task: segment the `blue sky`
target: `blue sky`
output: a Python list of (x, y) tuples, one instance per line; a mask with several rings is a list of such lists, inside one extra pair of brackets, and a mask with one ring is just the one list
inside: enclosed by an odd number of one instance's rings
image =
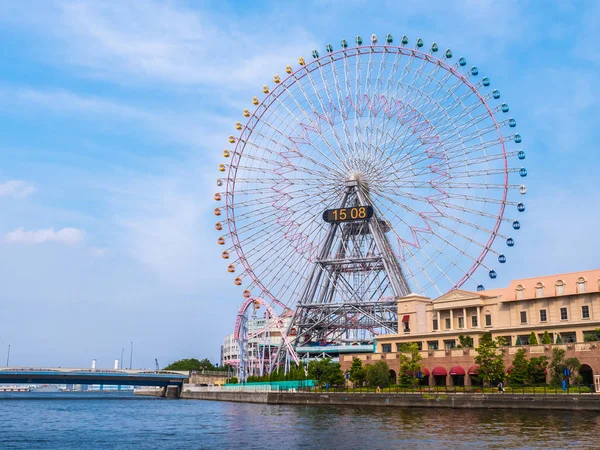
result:
[(490, 288), (504, 286), (513, 278), (598, 268), (598, 172), (600, 51), (595, 41), (600, 24), (600, 4), (593, 1), (486, 1), (360, 2), (356, 1), (248, 2), (154, 1), (25, 0), (0, 4), (0, 39), (3, 43), (0, 66), (0, 236), (0, 361), (11, 343), (11, 365), (88, 366), (94, 357), (106, 368), (134, 343), (134, 367), (152, 367), (156, 357), (162, 365), (172, 360), (191, 356), (217, 358), (223, 335), (231, 331), (241, 297), (218, 254), (212, 200), (221, 151), (240, 114), (260, 88), (300, 56), (309, 57), (313, 49), (370, 34), (419, 37), (467, 57), (492, 79), (514, 111), (527, 155), (528, 180), (527, 211), (523, 218), (518, 251)]

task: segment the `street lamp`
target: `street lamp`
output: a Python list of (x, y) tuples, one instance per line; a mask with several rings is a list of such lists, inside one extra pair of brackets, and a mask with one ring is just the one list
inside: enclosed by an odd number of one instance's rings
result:
[(131, 341), (130, 358), (130, 363), (129, 368), (131, 371), (132, 367), (132, 362), (133, 346), (133, 341)]
[(123, 360), (124, 348), (122, 348), (120, 363), (120, 368), (123, 369)]

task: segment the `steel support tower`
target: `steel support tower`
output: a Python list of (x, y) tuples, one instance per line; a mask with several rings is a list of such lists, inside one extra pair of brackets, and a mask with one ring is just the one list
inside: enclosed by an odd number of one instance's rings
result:
[[(410, 290), (400, 264), (392, 250), (386, 235), (390, 228), (387, 222), (375, 213), (370, 219), (331, 224), (297, 307), (287, 333), (296, 352), (303, 346), (322, 345), (334, 342), (340, 345), (369, 340), (377, 334), (396, 333), (398, 329), (397, 298), (408, 294)], [(346, 183), (346, 188), (340, 203), (340, 208), (372, 206), (369, 196), (368, 186), (357, 177), (351, 177)], [(278, 362), (286, 356), (280, 350)]]

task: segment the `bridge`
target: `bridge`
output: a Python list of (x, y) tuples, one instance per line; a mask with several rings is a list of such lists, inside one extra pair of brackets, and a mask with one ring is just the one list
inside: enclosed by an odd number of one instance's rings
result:
[(39, 368), (8, 367), (0, 369), (0, 383), (21, 384), (75, 384), (90, 385), (94, 384), (107, 385), (150, 386), (165, 387), (176, 386), (180, 391), (184, 383), (188, 383), (189, 375), (187, 371), (165, 371), (114, 369), (100, 369), (54, 368)]

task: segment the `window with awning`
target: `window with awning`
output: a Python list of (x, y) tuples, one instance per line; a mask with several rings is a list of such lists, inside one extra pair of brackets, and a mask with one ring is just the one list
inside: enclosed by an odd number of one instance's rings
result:
[(447, 374), (447, 372), (445, 368), (440, 366), (433, 368), (432, 372), (431, 372), (433, 376), (446, 376)]
[(464, 376), (466, 372), (465, 371), (461, 366), (455, 366), (451, 368), (449, 373), (453, 376), (455, 375)]
[(479, 367), (476, 365), (474, 365), (470, 367), (467, 372), (468, 372), (469, 375), (478, 375)]
[(410, 331), (409, 322), (410, 315), (404, 315), (401, 321), (403, 325), (403, 329), (405, 333)]

